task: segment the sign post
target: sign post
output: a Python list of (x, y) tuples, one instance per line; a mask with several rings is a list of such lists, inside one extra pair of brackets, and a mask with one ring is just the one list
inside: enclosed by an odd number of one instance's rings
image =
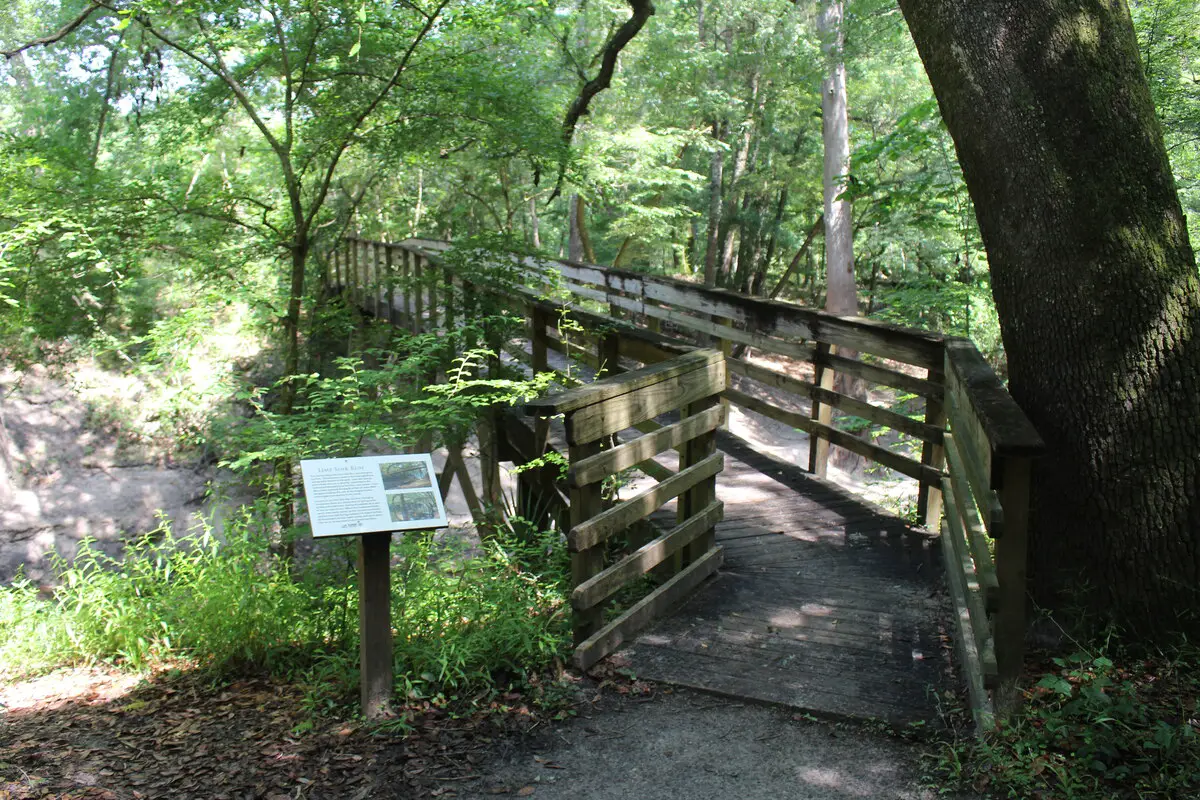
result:
[(314, 538), (358, 535), (358, 579), (359, 597), (361, 697), (363, 713), (369, 720), (388, 715), (393, 684), (390, 577), (390, 545), (392, 532), (444, 528), (448, 524), (441, 494), (437, 487), (430, 454), (333, 459), (301, 460), (301, 468)]

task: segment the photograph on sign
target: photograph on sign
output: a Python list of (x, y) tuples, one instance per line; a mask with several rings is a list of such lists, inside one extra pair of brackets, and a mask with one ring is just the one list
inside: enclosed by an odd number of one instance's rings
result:
[(344, 536), (375, 532), (438, 528), (448, 526), (444, 504), (436, 484), (434, 468), (429, 454), (415, 454), (337, 459), (301, 460), (301, 468), (313, 537)]
[(436, 499), (433, 491), (421, 491), (390, 494), (388, 500), (392, 521), (404, 522), (422, 519), (427, 519), (436, 514)]
[(418, 488), (429, 488), (433, 486), (430, 472), (423, 462), (402, 462), (400, 463), (384, 463), (379, 465), (385, 491)]

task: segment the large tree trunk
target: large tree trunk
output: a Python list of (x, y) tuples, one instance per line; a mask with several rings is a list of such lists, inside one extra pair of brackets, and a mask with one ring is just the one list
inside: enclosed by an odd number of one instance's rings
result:
[[(714, 147), (710, 160), (709, 191), (709, 213), (704, 266), (704, 285), (711, 287), (716, 285), (717, 261), (720, 240), (719, 227), (722, 211), (722, 190), (724, 157), (720, 147)], [(722, 142), (722, 126), (715, 121), (712, 125), (712, 135), (715, 142)]]
[(1013, 395), (1045, 438), (1050, 453), (1036, 466), (1029, 574), (1035, 597), (1047, 603), (1063, 597), (1062, 590), (1084, 590), (1096, 609), (1112, 613), (1136, 634), (1177, 626), (1200, 630), (1200, 404), (1200, 282), (1152, 102), (1141, 68), (1129, 11), (1123, 0), (975, 0), (899, 0), (958, 151), (989, 259)]
[(827, 284), (826, 311), (842, 315), (857, 315), (857, 291), (854, 272), (852, 210), (850, 201), (838, 198), (844, 189), (850, 163), (846, 77), (843, 55), (843, 12), (841, 0), (824, 0), (818, 22), (827, 71), (822, 87), (822, 105), (824, 160), (824, 205)]

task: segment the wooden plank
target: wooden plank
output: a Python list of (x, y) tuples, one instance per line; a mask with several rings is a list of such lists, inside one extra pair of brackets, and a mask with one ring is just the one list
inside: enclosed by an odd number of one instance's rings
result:
[(914, 377), (901, 372), (840, 355), (830, 354), (820, 357), (821, 365), (833, 368), (837, 373), (860, 378), (882, 385), (900, 389), (924, 397), (941, 397), (944, 391), (942, 383), (933, 380)]
[(886, 467), (925, 483), (940, 483), (942, 473), (913, 459), (897, 454), (828, 425), (817, 422), (802, 414), (781, 409), (755, 397), (730, 389), (723, 394), (733, 403), (801, 430), (870, 459)]
[(699, 286), (685, 282), (656, 276), (646, 276), (622, 270), (606, 269), (564, 262), (528, 260), (524, 262), (553, 269), (574, 281), (612, 288), (687, 310), (702, 317), (721, 317), (766, 334), (785, 338), (822, 341), (924, 367), (940, 363), (942, 357), (941, 336), (857, 317), (843, 317), (803, 308), (780, 301), (752, 298), (725, 290)]
[[(530, 279), (549, 270), (556, 272), (582, 289), (587, 284), (605, 288), (593, 298), (599, 302), (611, 302), (614, 297), (633, 302), (632, 310), (645, 315), (645, 299), (668, 304), (701, 317), (717, 317), (730, 320), (762, 335), (790, 340), (817, 340), (923, 367), (939, 364), (943, 356), (941, 335), (858, 317), (841, 317), (779, 301), (748, 297), (726, 290), (703, 287), (672, 279), (569, 262), (527, 258), (519, 262), (534, 271)], [(638, 296), (638, 300), (624, 298), (610, 290)]]
[[(952, 337), (945, 341), (947, 390), (953, 385), (955, 393), (960, 399), (961, 410), (976, 419), (985, 438), (990, 444), (990, 457), (1010, 456), (1032, 458), (1042, 455), (1046, 445), (1025, 414), (1005, 389), (999, 378), (988, 365), (972, 342), (967, 339)], [(993, 479), (1002, 477), (996, 474)]]
[(671, 377), (595, 404), (585, 406), (567, 414), (565, 422), (567, 441), (571, 443), (590, 441), (613, 434), (705, 397), (720, 395), (726, 384), (725, 362), (717, 361), (697, 369)]
[(692, 345), (658, 336), (634, 337), (623, 334), (619, 340), (620, 355), (647, 365), (655, 364), (698, 349)]
[(669, 449), (674, 448), (700, 434), (714, 430), (724, 422), (721, 407), (714, 407), (670, 425), (601, 453), (587, 460), (571, 465), (568, 478), (571, 485), (582, 485), (601, 480), (608, 476), (637, 465)]
[(932, 716), (929, 706), (918, 708), (895, 697), (885, 701), (864, 692), (858, 672), (843, 673), (841, 679), (814, 681), (798, 670), (766, 664), (754, 666), (712, 654), (677, 653), (671, 649), (648, 643), (642, 638), (633, 649), (632, 667), (640, 678), (692, 688), (706, 693), (742, 701), (749, 699), (760, 702), (840, 718), (846, 717), (887, 721), (901, 725)]
[(946, 496), (946, 526), (940, 538), (942, 544), (948, 551), (948, 571), (952, 573), (962, 593), (961, 599), (965, 604), (969, 617), (971, 635), (974, 639), (984, 677), (985, 685), (992, 686), (998, 671), (991, 627), (974, 564), (966, 548), (965, 534), (953, 494)]
[(926, 424), (901, 414), (817, 385), (779, 373), (756, 364), (735, 359), (729, 359), (726, 364), (729, 371), (810, 399), (860, 417), (876, 425), (890, 428), (930, 443), (941, 444), (942, 430), (938, 427)]
[(954, 433), (960, 454), (969, 468), (981, 481), (980, 491), (998, 487), (992, 468), (993, 455), (990, 441), (980, 422), (971, 409), (969, 399), (955, 376), (951, 372), (947, 377), (945, 401), (950, 430)]
[[(635, 522), (648, 516), (669, 500), (678, 496), (698, 482), (719, 473), (723, 467), (724, 454), (717, 453), (694, 465), (610, 508), (574, 524), (568, 536), (568, 549), (573, 552), (589, 549), (606, 540), (614, 534), (627, 528)], [(599, 483), (589, 485), (599, 492)]]
[(719, 501), (713, 501), (699, 513), (649, 542), (574, 589), (571, 596), (571, 604), (578, 609), (586, 609), (605, 599), (631, 581), (646, 573), (684, 546), (690, 543), (722, 519), (724, 505)]
[(787, 356), (801, 360), (810, 360), (815, 349), (813, 345), (788, 341), (762, 335), (753, 331), (741, 331), (724, 324), (714, 322), (677, 311), (652, 305), (645, 305), (636, 301), (614, 295), (609, 295), (605, 298), (612, 304), (628, 310), (641, 312), (646, 316), (668, 322), (679, 327), (707, 334), (722, 340), (739, 342), (763, 351)]
[[(943, 481), (943, 495), (948, 491), (954, 496), (956, 509), (964, 527), (972, 558), (975, 563), (985, 595), (989, 612), (996, 609), (998, 583), (993, 560), (987, 539), (985, 526), (972, 495), (968, 484), (961, 472), (951, 471)], [(952, 445), (954, 441), (952, 436), (947, 436), (948, 440)]]
[(709, 551), (578, 646), (572, 659), (578, 668), (585, 670), (612, 652), (631, 636), (683, 598), (720, 567), (723, 549), (715, 547)]
[(579, 388), (529, 402), (525, 405), (526, 413), (535, 416), (552, 416), (572, 411), (630, 393), (643, 387), (652, 385), (668, 378), (684, 374), (722, 361), (722, 355), (716, 350), (696, 350), (665, 362), (621, 375), (600, 380)]

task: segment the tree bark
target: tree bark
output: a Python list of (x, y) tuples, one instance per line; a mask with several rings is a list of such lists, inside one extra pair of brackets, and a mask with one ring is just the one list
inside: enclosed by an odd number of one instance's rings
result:
[(1069, 591), (1143, 636), (1169, 628), (1200, 629), (1200, 405), (1200, 281), (1147, 84), (1142, 73), (1129, 9), (1123, 0), (978, 0), (970, 4), (939, 0), (899, 0), (956, 146), (987, 251), (1010, 377), (1010, 390), (1045, 439), (1049, 452), (1034, 470), (1029, 586), (1042, 603), (1060, 602)]
[(840, 315), (857, 315), (857, 290), (854, 271), (852, 210), (850, 201), (838, 197), (843, 191), (850, 164), (846, 77), (843, 55), (843, 8), (841, 0), (824, 0), (818, 21), (826, 63), (827, 73), (822, 85), (822, 109), (824, 156), (824, 174), (823, 179), (827, 284), (826, 311)]
[[(722, 210), (722, 189), (724, 165), (724, 157), (720, 147), (714, 147), (710, 160), (709, 191), (709, 214), (704, 266), (704, 285), (710, 287), (716, 286), (717, 258), (720, 240), (719, 228)], [(713, 122), (712, 127), (712, 135), (715, 143), (723, 142), (721, 123)]]

